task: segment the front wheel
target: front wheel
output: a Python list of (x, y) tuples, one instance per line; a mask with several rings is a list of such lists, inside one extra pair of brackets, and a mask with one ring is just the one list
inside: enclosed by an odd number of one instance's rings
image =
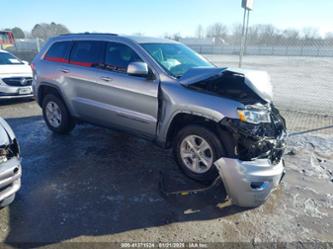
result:
[(180, 130), (176, 137), (174, 145), (174, 153), (178, 164), (184, 173), (191, 178), (196, 180), (205, 182), (212, 181), (218, 176), (218, 172), (215, 166), (214, 167), (214, 162), (220, 158), (223, 154), (223, 148), (221, 143), (217, 136), (211, 131), (205, 127), (198, 125), (191, 125)]
[(43, 110), (43, 116), (46, 123), (50, 130), (54, 131), (54, 132), (63, 134), (68, 133), (75, 127), (75, 123), (73, 119), (67, 109), (62, 99), (55, 95), (51, 94), (46, 96), (43, 102), (42, 108)]

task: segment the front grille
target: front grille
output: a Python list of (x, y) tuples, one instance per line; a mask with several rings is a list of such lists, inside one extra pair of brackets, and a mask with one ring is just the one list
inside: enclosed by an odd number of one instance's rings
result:
[(2, 81), (4, 81), (7, 85), (11, 86), (20, 87), (27, 86), (31, 86), (32, 84), (32, 78), (30, 77), (13, 77), (9, 78), (3, 78)]

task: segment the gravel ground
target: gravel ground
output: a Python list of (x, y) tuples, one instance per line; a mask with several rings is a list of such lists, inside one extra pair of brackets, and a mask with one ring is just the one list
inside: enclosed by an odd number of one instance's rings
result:
[[(333, 58), (317, 57), (295, 57), (265, 56), (245, 56), (243, 66), (245, 68), (267, 71), (270, 75), (273, 83), (274, 99), (275, 103), (282, 109), (314, 113), (318, 113), (326, 115), (333, 115), (333, 66)], [(238, 67), (238, 56), (222, 55), (205, 55), (209, 60), (222, 67)]]
[[(292, 112), (283, 112), (292, 127), (288, 143), (288, 152), (285, 158), (286, 162), (287, 174), (281, 186), (264, 205), (255, 209), (243, 209), (232, 206), (225, 199), (225, 192), (222, 187), (201, 195), (166, 198), (161, 195), (158, 189), (158, 183), (161, 171), (165, 174), (168, 186), (181, 189), (196, 185), (180, 173), (169, 151), (163, 150), (146, 141), (106, 129), (84, 124), (79, 126), (68, 136), (53, 135), (46, 127), (41, 117), (40, 109), (35, 102), (4, 102), (0, 107), (0, 116), (5, 117), (15, 131), (21, 145), (23, 160), (23, 185), (14, 203), (9, 207), (0, 210), (0, 240), (12, 245), (16, 242), (38, 242), (56, 246), (58, 242), (109, 242), (114, 241), (139, 242), (146, 241), (183, 242), (245, 242), (251, 245), (258, 245), (262, 242), (296, 242), (303, 246), (307, 242), (333, 242), (333, 151), (332, 118)], [(305, 120), (319, 120), (320, 122), (310, 122)], [(304, 117), (301, 123), (296, 121)]]

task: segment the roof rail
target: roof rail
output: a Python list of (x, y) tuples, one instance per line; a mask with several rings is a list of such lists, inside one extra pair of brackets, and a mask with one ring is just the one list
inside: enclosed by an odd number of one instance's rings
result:
[(82, 33), (75, 33), (61, 34), (61, 36), (77, 35), (105, 35), (118, 36), (118, 34), (112, 33), (95, 33), (86, 32)]

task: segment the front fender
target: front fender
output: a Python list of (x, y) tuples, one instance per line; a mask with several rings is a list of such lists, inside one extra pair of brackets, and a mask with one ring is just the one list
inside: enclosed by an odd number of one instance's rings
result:
[(218, 123), (225, 117), (234, 118), (234, 119), (239, 118), (238, 116), (237, 109), (245, 107), (240, 102), (218, 96), (216, 96), (193, 90), (176, 83), (163, 83), (161, 86), (159, 123), (157, 129), (157, 141), (160, 143), (166, 142), (168, 131), (173, 120), (176, 116), (183, 113), (205, 118)]

